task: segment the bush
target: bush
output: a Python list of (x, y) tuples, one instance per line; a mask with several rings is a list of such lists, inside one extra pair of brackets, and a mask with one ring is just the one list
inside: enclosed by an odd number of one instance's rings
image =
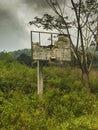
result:
[[(35, 94), (36, 92), (36, 76), (36, 69), (31, 69), (24, 65), (22, 65), (16, 62), (12, 62), (14, 63), (10, 63), (3, 66), (1, 64), (0, 73), (0, 130), (97, 130), (98, 128), (98, 100), (95, 95), (91, 93), (84, 90), (81, 82), (76, 73), (71, 73), (70, 68), (65, 68), (55, 67), (51, 69), (50, 67), (44, 68), (44, 84), (45, 89), (43, 97), (39, 97)], [(91, 85), (95, 84), (95, 82), (91, 82)]]
[(5, 66), (0, 69), (0, 89), (4, 92), (9, 92), (11, 90), (16, 90), (18, 89), (24, 92), (24, 93), (28, 93), (35, 92), (37, 86), (36, 85), (36, 81), (37, 83), (36, 78), (37, 80), (36, 75), (36, 71), (33, 69), (29, 68), (24, 65), (22, 65), (16, 62), (12, 63), (9, 63), (11, 64)]
[(96, 78), (96, 80), (92, 79), (90, 79), (89, 84), (90, 84), (90, 88), (91, 92), (97, 94), (98, 96), (98, 82)]

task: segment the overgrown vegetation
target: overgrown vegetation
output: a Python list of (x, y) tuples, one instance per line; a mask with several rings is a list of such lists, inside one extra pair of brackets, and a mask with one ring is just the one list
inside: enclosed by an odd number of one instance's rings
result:
[[(81, 83), (80, 72), (77, 68), (73, 68), (69, 66), (65, 68), (57, 67), (44, 67), (44, 94), (42, 98), (39, 98), (36, 93), (37, 89), (36, 72), (36, 66), (35, 68), (31, 68), (14, 61), (11, 58), (2, 58), (0, 61), (0, 130), (98, 130), (98, 81), (97, 83), (98, 75), (98, 71), (93, 70), (91, 74), (90, 75), (90, 84), (91, 92), (87, 92), (84, 88), (83, 90), (83, 84)], [(5, 57), (10, 57), (6, 55)]]

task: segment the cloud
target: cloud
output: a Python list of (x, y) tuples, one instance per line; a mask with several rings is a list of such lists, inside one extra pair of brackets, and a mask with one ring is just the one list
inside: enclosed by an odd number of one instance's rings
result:
[(43, 8), (47, 8), (48, 6), (47, 2), (45, 1), (47, 0), (24, 0), (21, 2), (23, 2), (29, 6), (30, 8), (30, 6), (38, 10), (42, 10)]
[(26, 45), (26, 41), (28, 46), (28, 40), (29, 38), (28, 33), (26, 29), (26, 25), (24, 19), (24, 17), (22, 17), (21, 6), (22, 8), (22, 3), (16, 2), (15, 1), (9, 4), (7, 1), (8, 0), (4, 0), (2, 3), (0, 0), (0, 51), (5, 50), (9, 51), (10, 50), (15, 50), (21, 48), (27, 47)]
[[(45, 1), (47, 0), (0, 0), (0, 51), (5, 50), (9, 51), (12, 50), (16, 50), (20, 48), (30, 47), (29, 32), (32, 27), (29, 27), (29, 30), (28, 27), (28, 22), (32, 20), (35, 16), (42, 15), (45, 13), (49, 12), (49, 9), (47, 3)], [(33, 29), (35, 29), (34, 26)]]

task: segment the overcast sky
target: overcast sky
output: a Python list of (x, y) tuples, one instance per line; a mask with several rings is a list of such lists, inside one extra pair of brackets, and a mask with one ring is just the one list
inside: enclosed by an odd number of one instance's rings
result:
[(30, 30), (34, 30), (36, 29), (28, 25), (28, 22), (32, 20), (35, 16), (41, 15), (49, 11), (48, 8), (47, 3), (46, 5), (45, 0), (0, 0), (0, 51), (6, 50), (4, 51), (11, 51), (26, 48), (30, 48)]

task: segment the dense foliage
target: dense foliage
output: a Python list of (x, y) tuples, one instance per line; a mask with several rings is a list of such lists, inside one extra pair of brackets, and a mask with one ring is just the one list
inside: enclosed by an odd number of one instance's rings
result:
[(67, 68), (55, 67), (44, 67), (43, 74), (44, 72), (44, 93), (43, 97), (39, 98), (36, 93), (37, 89), (36, 72), (36, 66), (35, 68), (31, 68), (21, 64), (15, 61), (11, 60), (11, 56), (9, 61), (7, 57), (7, 61), (6, 63), (6, 58), (0, 60), (0, 130), (98, 130), (98, 81), (97, 83), (98, 76), (98, 72), (96, 71), (92, 71), (90, 78), (90, 82), (91, 92), (87, 92), (83, 87), (83, 86), (79, 77), (80, 73), (80, 72), (77, 68), (65, 67)]
[(22, 50), (17, 50), (12, 52), (14, 56), (15, 59), (17, 59), (20, 55), (25, 54), (28, 56), (31, 56), (31, 49), (20, 49)]

